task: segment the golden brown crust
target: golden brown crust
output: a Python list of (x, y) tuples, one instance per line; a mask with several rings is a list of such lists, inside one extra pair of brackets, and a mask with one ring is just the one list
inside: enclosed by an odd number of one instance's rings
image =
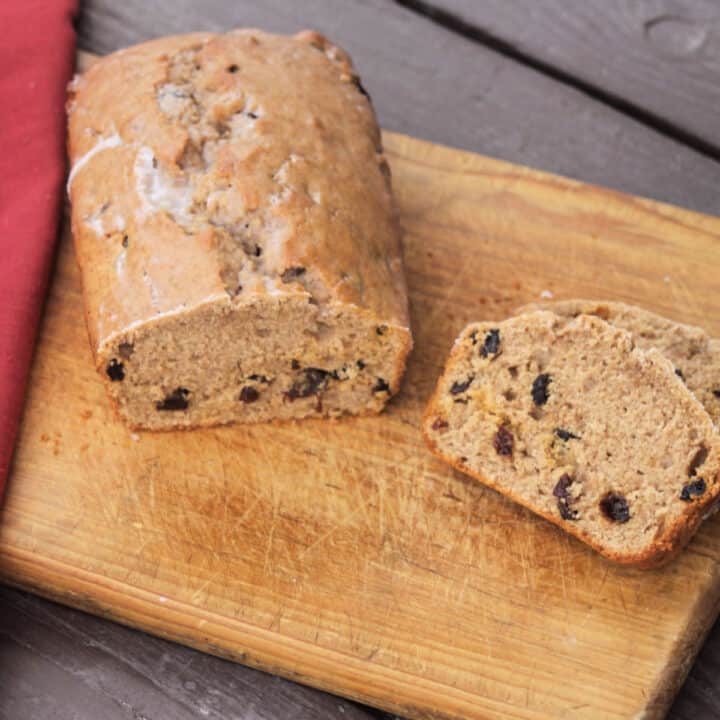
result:
[[(138, 353), (124, 364), (128, 383), (108, 377), (120, 346), (158, 328), (160, 336), (179, 316), (191, 317), (195, 308), (214, 306), (218, 315), (300, 298), (317, 309), (318, 328), (340, 316), (387, 328), (386, 360), (379, 372), (376, 358), (366, 372), (376, 371), (386, 389), (373, 394), (368, 405), (378, 411), (398, 389), (412, 343), (399, 226), (391, 194), (389, 171), (372, 105), (345, 53), (319, 34), (305, 31), (289, 38), (250, 29), (221, 34), (201, 33), (163, 38), (122, 50), (103, 59), (71, 84), (68, 101), (70, 169), (68, 181), (76, 256), (81, 270), (86, 321), (96, 364), (118, 413), (131, 427), (196, 427), (225, 422), (215, 414), (200, 415), (196, 402), (185, 417), (135, 418), (123, 393), (137, 379)], [(142, 382), (150, 387), (149, 408), (173, 391), (170, 371), (160, 380), (143, 375)], [(227, 379), (235, 383), (233, 367)]]
[(422, 434), (427, 447), (434, 455), (460, 472), (480, 482), (554, 524), (591, 547), (609, 560), (617, 563), (642, 569), (651, 569), (664, 565), (673, 559), (688, 543), (704, 519), (715, 512), (720, 505), (720, 482), (711, 483), (707, 494), (693, 503), (692, 512), (680, 516), (675, 522), (663, 529), (663, 533), (639, 553), (622, 553), (611, 550), (559, 517), (544, 510), (508, 488), (500, 485), (478, 471), (465, 465), (460, 459), (442, 451), (438, 445), (436, 435), (433, 431), (432, 424), (439, 414), (438, 409), (442, 386), (442, 379), (451, 371), (464, 350), (460, 340), (475, 326), (470, 325), (461, 332), (448, 357), (439, 380), (425, 408), (422, 419)]
[[(287, 268), (303, 267), (312, 272), (310, 291), (321, 304), (354, 304), (375, 314), (382, 323), (408, 328), (408, 314), (398, 229), (376, 120), (347, 55), (317, 33), (304, 32), (288, 38), (249, 29), (223, 34), (200, 33), (159, 39), (118, 52), (101, 60), (73, 84), (69, 104), (69, 140), (72, 169), (68, 190), (73, 204), (72, 224), (78, 260), (82, 269), (89, 329), (94, 350), (130, 324), (226, 293), (223, 275), (227, 261), (218, 250), (217, 217), (230, 208), (252, 215), (262, 211), (259, 232), (271, 237), (259, 272), (277, 280)], [(212, 140), (215, 154), (205, 169), (182, 166), (199, 131), (185, 115), (180, 119), (157, 93), (178, 85), (172, 74), (184, 52), (196, 64), (189, 71), (205, 121), (209, 118), (230, 135)], [(255, 117), (249, 127), (234, 120), (242, 114)], [(283, 228), (278, 242), (266, 225)], [(230, 183), (232, 194), (217, 197)], [(143, 182), (163, 185), (143, 189)], [(158, 263), (157, 258), (171, 258), (173, 262)], [(148, 179), (148, 166), (157, 173)]]

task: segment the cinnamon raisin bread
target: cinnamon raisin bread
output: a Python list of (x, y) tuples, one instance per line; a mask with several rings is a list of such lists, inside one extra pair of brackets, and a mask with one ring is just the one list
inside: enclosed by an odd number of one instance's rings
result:
[(399, 386), (411, 342), (398, 227), (393, 208), (388, 168), (372, 106), (346, 54), (317, 33), (306, 32), (290, 37), (242, 29), (224, 34), (203, 33), (159, 39), (109, 55), (72, 83), (68, 105), (71, 170), (68, 181), (76, 254), (81, 270), (88, 328), (96, 363), (122, 418), (135, 428), (159, 429), (380, 411)]
[(587, 314), (571, 320), (540, 310), (497, 323), (480, 323), (467, 327), (458, 339), (424, 416), (423, 431), (430, 448), (447, 462), (564, 528), (608, 557), (622, 563), (644, 566), (660, 565), (685, 545), (703, 518), (715, 505), (720, 489), (720, 448), (713, 424), (704, 409), (677, 376), (671, 363), (658, 351), (636, 349), (631, 334)]
[(526, 305), (517, 310), (517, 314), (535, 310), (548, 310), (565, 317), (576, 317), (581, 314), (595, 315), (612, 324), (632, 333), (635, 344), (640, 348), (656, 347), (674, 364), (676, 372), (701, 402), (716, 425), (720, 424), (720, 341), (710, 338), (702, 328), (676, 322), (641, 308), (621, 303), (578, 299)]

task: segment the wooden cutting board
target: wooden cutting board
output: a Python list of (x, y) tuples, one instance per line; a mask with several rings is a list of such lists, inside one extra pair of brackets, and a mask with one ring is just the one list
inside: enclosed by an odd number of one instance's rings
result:
[(616, 568), (550, 525), (435, 460), (420, 442), (420, 415), (456, 333), (470, 320), (504, 318), (512, 308), (551, 291), (556, 298), (583, 296), (628, 300), (720, 333), (720, 220), (389, 133), (385, 134), (402, 219), (416, 345), (401, 393), (381, 417), (158, 434), (132, 434), (114, 419), (93, 366), (84, 325), (78, 274), (67, 233), (62, 241), (31, 378), (28, 401), (0, 525), (0, 577), (14, 585), (200, 649), (415, 718), (655, 718), (663, 715), (717, 612), (719, 598), (720, 520), (708, 521), (687, 552), (666, 569), (648, 572)]

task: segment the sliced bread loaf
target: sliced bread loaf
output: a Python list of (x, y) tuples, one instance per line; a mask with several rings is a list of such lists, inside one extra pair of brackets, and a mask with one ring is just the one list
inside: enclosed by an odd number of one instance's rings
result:
[(393, 207), (388, 167), (371, 103), (345, 53), (318, 34), (308, 32), (289, 37), (244, 29), (223, 34), (200, 33), (159, 39), (108, 55), (72, 84), (68, 106), (71, 171), (68, 181), (76, 252), (82, 275), (88, 329), (97, 367), (122, 418), (133, 427), (159, 429), (379, 411), (399, 386), (411, 340), (398, 225)]
[(711, 419), (675, 373), (672, 364), (658, 351), (636, 349), (631, 334), (590, 315), (567, 320), (554, 313), (537, 311), (499, 322), (472, 324), (460, 334), (424, 416), (423, 431), (429, 447), (444, 460), (560, 526), (617, 562), (648, 567), (664, 562), (685, 545), (701, 521), (715, 503), (720, 491), (720, 447)]
[(703, 329), (695, 326), (679, 323), (639, 307), (617, 302), (610, 302), (575, 299), (522, 306), (517, 310), (518, 314), (534, 310), (548, 310), (565, 317), (576, 317), (581, 314), (593, 315), (630, 332), (637, 347), (644, 349), (654, 347), (661, 351), (673, 364), (677, 373), (704, 406), (716, 425), (720, 424), (720, 341), (710, 338)]

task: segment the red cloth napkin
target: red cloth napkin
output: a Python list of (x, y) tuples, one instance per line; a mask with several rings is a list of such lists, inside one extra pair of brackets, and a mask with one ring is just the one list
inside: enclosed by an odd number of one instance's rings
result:
[(0, 187), (0, 499), (4, 489), (22, 408), (35, 335), (42, 307), (54, 245), (58, 234), (65, 168), (65, 90), (74, 66), (75, 38), (72, 22), (78, 0), (0, 0)]

